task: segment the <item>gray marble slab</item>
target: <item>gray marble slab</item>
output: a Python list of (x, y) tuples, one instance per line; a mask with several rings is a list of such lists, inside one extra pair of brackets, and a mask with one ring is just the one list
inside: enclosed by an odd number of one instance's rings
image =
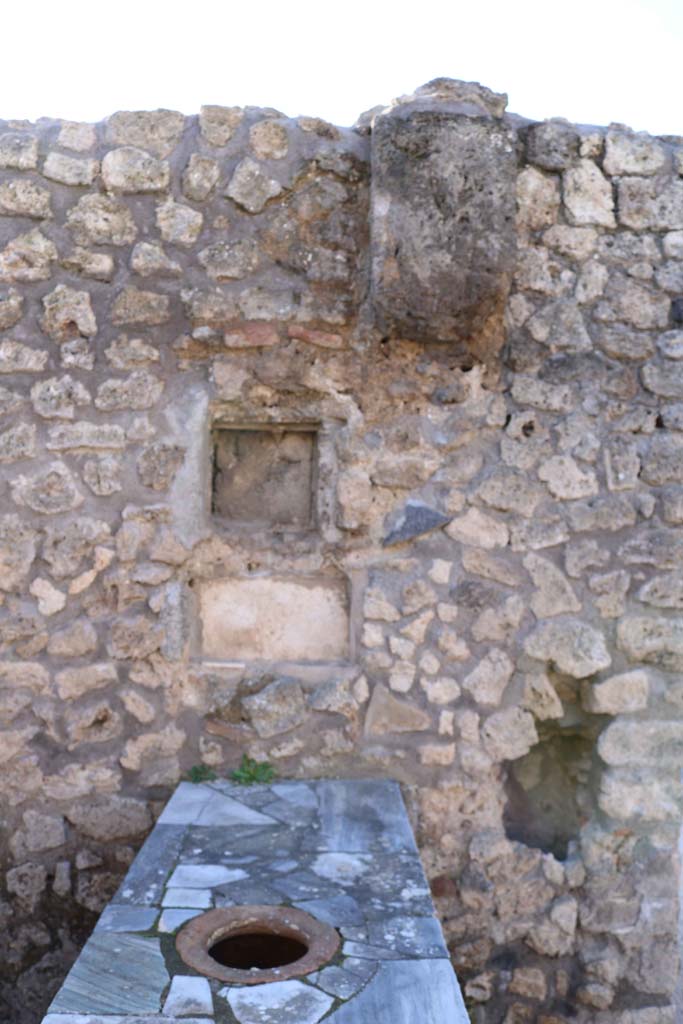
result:
[(451, 965), (447, 960), (405, 961), (381, 964), (375, 976), (359, 994), (326, 1018), (326, 1024), (469, 1024), (469, 1018)]
[(158, 916), (158, 910), (153, 907), (144, 907), (110, 904), (104, 910), (98, 921), (96, 928), (103, 931), (132, 933), (139, 932), (146, 932), (152, 929)]
[(140, 936), (102, 932), (95, 930), (48, 1010), (52, 1013), (81, 1013), (138, 1014), (150, 1011), (159, 1013), (161, 1006), (161, 995), (170, 980), (160, 949), (159, 940)]
[[(158, 1016), (150, 1017), (112, 1015), (75, 1014), (49, 1013), (43, 1020), (42, 1024), (177, 1024), (178, 1017)], [(184, 1017), (181, 1024), (215, 1024), (214, 1020), (210, 1018)]]
[(311, 839), (316, 849), (352, 852), (369, 852), (373, 850), (404, 850), (417, 853), (415, 842), (407, 817), (398, 784), (384, 780), (322, 780), (316, 786), (320, 802), (320, 832)]
[(181, 826), (169, 826), (157, 824), (136, 857), (112, 901), (117, 904), (153, 905), (159, 903), (168, 876), (177, 862), (185, 834), (185, 828)]

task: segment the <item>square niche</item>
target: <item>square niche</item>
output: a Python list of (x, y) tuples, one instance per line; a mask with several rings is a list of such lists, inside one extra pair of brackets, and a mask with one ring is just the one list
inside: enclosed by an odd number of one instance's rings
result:
[(316, 473), (317, 429), (315, 425), (219, 425), (214, 426), (211, 436), (212, 462), (212, 512), (216, 518), (227, 523), (305, 529), (314, 526), (314, 484)]

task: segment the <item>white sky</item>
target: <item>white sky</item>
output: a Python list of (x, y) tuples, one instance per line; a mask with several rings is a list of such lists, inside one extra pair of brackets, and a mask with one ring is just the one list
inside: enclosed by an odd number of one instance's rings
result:
[(359, 112), (392, 99), (439, 75), (476, 81), (509, 94), (509, 110), (535, 119), (562, 115), (573, 121), (602, 125), (615, 120), (654, 133), (683, 134), (683, 0), (473, 0), (279, 0), (5, 0), (2, 4), (2, 57), (0, 63), (0, 118), (48, 116), (97, 121), (118, 109), (154, 109), (161, 106), (195, 114), (202, 103), (273, 106), (290, 115), (313, 114), (343, 125), (352, 124)]

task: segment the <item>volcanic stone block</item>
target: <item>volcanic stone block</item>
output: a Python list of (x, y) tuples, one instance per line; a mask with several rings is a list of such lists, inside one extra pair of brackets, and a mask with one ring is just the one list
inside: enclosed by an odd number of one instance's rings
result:
[(503, 344), (503, 313), (515, 257), (515, 193), (516, 161), (514, 136), (502, 119), (501, 104), (492, 104), (488, 91), (472, 85), (451, 90), (452, 83), (442, 83), (443, 88), (419, 90), (415, 97), (378, 115), (373, 125), (372, 145), (371, 255), (372, 294), (378, 326), (389, 335), (426, 342), (459, 342), (475, 358), (486, 362)]

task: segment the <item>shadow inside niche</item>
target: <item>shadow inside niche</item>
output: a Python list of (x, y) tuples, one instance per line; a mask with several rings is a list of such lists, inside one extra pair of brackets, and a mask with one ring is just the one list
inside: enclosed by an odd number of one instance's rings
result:
[(589, 787), (596, 736), (575, 724), (565, 729), (555, 722), (546, 722), (539, 726), (540, 741), (525, 757), (508, 763), (505, 790), (507, 798), (503, 821), (508, 838), (552, 854), (559, 860), (566, 860), (570, 841), (577, 838), (582, 824), (590, 813), (591, 807)]

